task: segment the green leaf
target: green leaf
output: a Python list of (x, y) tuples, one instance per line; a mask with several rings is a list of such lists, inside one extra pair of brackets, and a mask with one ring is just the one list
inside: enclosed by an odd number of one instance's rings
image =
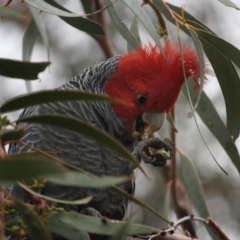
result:
[[(82, 5), (86, 14), (88, 14), (92, 12), (93, 10), (93, 2), (88, 0), (81, 0)], [(93, 19), (93, 16), (91, 15), (89, 16), (88, 17), (88, 18)]]
[(63, 177), (63, 170), (60, 166), (60, 165), (53, 162), (50, 157), (45, 156), (41, 154), (30, 152), (28, 153), (24, 153), (8, 155), (8, 157), (1, 159), (0, 164), (0, 181), (14, 181), (24, 179), (28, 179), (32, 177), (40, 176), (50, 174), (58, 174)]
[(21, 214), (21, 218), (23, 221), (26, 226), (27, 224), (27, 228), (29, 236), (31, 239), (32, 240), (50, 240), (52, 239), (49, 234), (47, 230), (46, 226), (44, 226), (42, 222), (36, 214), (29, 208), (24, 204), (18, 200), (16, 198), (15, 201), (16, 208)]
[(240, 68), (240, 50), (231, 44), (227, 42), (219, 37), (215, 35), (205, 31), (198, 31), (197, 29), (196, 33), (203, 39), (217, 52), (223, 55), (226, 59), (230, 59), (231, 60)]
[(19, 182), (18, 183), (24, 190), (32, 195), (38, 196), (40, 198), (50, 201), (64, 204), (71, 205), (84, 205), (88, 203), (92, 200), (92, 198), (91, 196), (81, 199), (75, 200), (71, 201), (73, 200), (66, 200), (58, 199), (51, 197), (43, 195), (39, 193), (33, 191), (26, 186)]
[(34, 80), (38, 78), (38, 74), (44, 70), (50, 63), (51, 62), (42, 62), (38, 63), (24, 62), (13, 60), (8, 59), (4, 59), (0, 58), (0, 67), (1, 65), (0, 71), (0, 75), (6, 76), (12, 78), (18, 78), (28, 80)]
[[(130, 32), (134, 35), (140, 45), (141, 45), (141, 40), (139, 35), (138, 24), (138, 20), (136, 16), (135, 16), (132, 23), (130, 28)], [(132, 46), (128, 41), (127, 44), (127, 48), (128, 52), (136, 50), (136, 46)]]
[[(189, 24), (195, 28), (197, 29), (206, 30), (213, 33), (210, 29), (199, 21), (186, 11), (184, 11), (184, 18), (187, 24)], [(169, 12), (161, 1), (157, 0), (153, 0), (154, 5), (157, 7), (166, 18), (168, 20), (175, 25), (176, 25), (176, 21), (174, 20)], [(169, 3), (166, 4), (170, 7), (171, 11), (172, 10), (181, 16), (182, 15), (182, 11), (180, 7), (175, 6)], [(187, 30), (189, 29), (184, 26), (180, 25), (179, 28), (187, 34), (190, 35), (189, 31)]]
[(79, 100), (88, 101), (98, 101), (119, 102), (115, 99), (112, 99), (105, 95), (103, 95), (92, 93), (80, 91), (70, 90), (45, 90), (43, 91), (37, 91), (33, 93), (21, 95), (13, 98), (7, 101), (0, 107), (0, 110), (3, 114), (3, 112), (7, 112), (17, 110), (31, 106), (46, 103), (60, 101), (77, 101), (75, 100), (81, 101)]
[[(170, 216), (171, 210), (171, 188), (168, 184), (166, 187), (166, 190), (164, 196), (163, 203), (163, 207), (164, 213), (163, 211), (163, 216), (166, 216), (167, 220)], [(164, 223), (166, 224), (166, 228), (169, 227), (168, 223)]]
[(79, 187), (96, 188), (100, 188), (109, 187), (113, 185), (117, 185), (130, 180), (130, 178), (126, 176), (127, 177), (114, 177), (104, 176), (100, 178), (92, 177), (85, 174), (74, 171), (66, 171), (64, 175), (64, 179), (63, 177), (59, 175), (55, 175), (47, 176), (46, 179), (57, 184), (65, 186), (75, 186)]
[(225, 5), (229, 7), (236, 8), (238, 10), (240, 10), (240, 8), (231, 1), (229, 0), (217, 0), (220, 2)]
[(59, 235), (69, 240), (90, 240), (90, 238), (86, 230), (84, 229), (75, 229), (75, 228), (74, 224), (73, 227), (71, 224), (59, 223), (59, 221), (55, 222), (54, 220), (51, 220), (51, 222), (48, 221), (47, 226), (48, 230), (55, 234)]
[[(139, 45), (139, 43), (135, 37), (131, 32), (123, 21), (120, 17), (114, 6), (115, 5), (112, 5), (108, 7), (107, 10), (112, 21), (116, 28), (122, 36), (132, 47), (136, 49)], [(106, 6), (110, 4), (111, 4), (111, 0), (103, 0), (103, 1), (105, 5)]]
[(148, 31), (150, 35), (153, 39), (159, 48), (164, 57), (165, 56), (162, 46), (160, 42), (159, 37), (155, 29), (152, 24), (152, 23), (145, 12), (139, 5), (136, 0), (122, 0), (129, 8), (139, 19), (145, 27), (147, 31)]
[(199, 177), (195, 168), (195, 167), (192, 162), (187, 156), (182, 153), (180, 153), (181, 161), (181, 168), (182, 174), (187, 191), (192, 203), (193, 203), (199, 213), (201, 217), (206, 218), (210, 216), (210, 214), (207, 206), (205, 197)]
[(22, 48), (23, 49), (22, 56), (23, 61), (30, 61), (32, 53), (33, 48), (36, 41), (36, 39), (38, 35), (38, 30), (36, 24), (34, 20), (31, 20), (28, 25), (25, 32), (23, 37)]
[(130, 235), (142, 234), (152, 232), (157, 232), (162, 231), (155, 228), (150, 227), (138, 224), (134, 224), (118, 221), (105, 219), (104, 222), (100, 219), (95, 217), (88, 216), (74, 212), (67, 212), (69, 213), (64, 212), (54, 213), (50, 213), (48, 221), (46, 225), (50, 231), (60, 235), (59, 229), (63, 228), (64, 229), (69, 232), (74, 230), (75, 232), (82, 231), (86, 231), (90, 233), (106, 235), (113, 236), (119, 231), (119, 229), (128, 224), (125, 234)]
[(11, 17), (19, 19), (27, 19), (27, 17), (12, 9), (8, 7), (0, 7), (0, 15), (1, 19), (3, 17)]
[[(205, 93), (203, 92), (198, 106), (197, 111), (202, 120), (208, 128), (216, 138), (222, 146), (239, 172), (240, 174), (240, 157), (237, 148), (232, 139), (229, 133), (214, 107), (212, 103)], [(193, 87), (194, 83), (189, 81), (187, 84), (189, 85), (189, 90), (190, 96), (193, 102), (196, 102), (197, 97), (197, 93), (193, 89)], [(187, 90), (185, 85), (182, 90), (185, 96), (188, 98)]]
[(226, 106), (227, 118), (227, 127), (229, 131), (233, 137), (234, 141), (238, 138), (239, 134), (240, 118), (240, 80), (235, 68), (231, 61), (222, 55), (219, 51), (215, 49), (211, 43), (210, 43), (200, 35), (199, 36), (201, 41), (205, 52), (211, 64), (218, 79), (225, 101)]
[[(86, 18), (80, 17), (75, 17), (71, 18), (67, 17), (63, 17), (59, 16), (60, 18), (68, 24), (75, 28), (79, 30), (93, 34), (97, 34), (104, 35), (104, 32), (101, 25), (96, 22)], [(67, 12), (69, 12), (69, 11), (57, 3), (52, 0), (45, 0), (46, 2), (51, 4), (51, 5), (56, 7)], [(90, 2), (89, 0), (87, 1)]]
[(49, 44), (48, 37), (44, 22), (43, 21), (38, 10), (34, 8), (29, 5), (28, 7), (33, 17), (37, 27), (42, 40), (47, 53), (48, 59), (50, 58), (49, 55), (50, 54), (49, 49)]
[(17, 140), (21, 139), (24, 135), (24, 129), (21, 128), (17, 130), (7, 129), (1, 129), (0, 132), (0, 138), (3, 143), (8, 141)]
[(194, 106), (193, 104), (193, 108), (189, 114), (191, 118), (195, 111), (198, 106), (201, 97), (202, 91), (203, 93), (203, 88), (205, 80), (205, 65), (203, 53), (202, 45), (200, 41), (196, 32), (190, 29), (189, 30), (189, 31), (191, 35), (193, 41), (196, 48), (199, 60), (200, 66), (200, 88), (198, 92), (198, 94), (197, 101), (196, 99)]
[[(196, 209), (201, 217), (207, 219), (210, 215), (206, 202), (205, 196), (202, 187), (200, 180), (194, 165), (192, 161), (185, 155), (181, 152), (180, 151), (181, 163), (181, 168), (182, 174), (188, 195), (191, 201), (196, 208)], [(211, 236), (214, 240), (218, 239), (216, 235), (211, 231), (208, 231)]]
[[(29, 24), (28, 25), (23, 37), (22, 48), (22, 57), (23, 61), (30, 61), (34, 45), (36, 41), (38, 34), (38, 30), (36, 24), (34, 20), (31, 20)], [(27, 81), (25, 82), (28, 93), (32, 91), (31, 84), (31, 82)]]
[(83, 17), (84, 15), (77, 14), (75, 13), (71, 13), (67, 11), (64, 11), (47, 3), (46, 1), (32, 0), (26, 0), (24, 1), (35, 8), (44, 12), (46, 12), (54, 15), (66, 17)]
[(32, 116), (20, 119), (17, 121), (18, 123), (23, 122), (36, 122), (42, 124), (48, 124), (67, 129), (84, 135), (85, 136), (93, 139), (99, 143), (105, 146), (114, 151), (131, 162), (138, 167), (144, 172), (140, 165), (139, 166), (139, 161), (135, 159), (129, 151), (118, 141), (110, 135), (104, 132), (98, 128), (77, 118), (63, 115), (41, 115), (37, 116)]

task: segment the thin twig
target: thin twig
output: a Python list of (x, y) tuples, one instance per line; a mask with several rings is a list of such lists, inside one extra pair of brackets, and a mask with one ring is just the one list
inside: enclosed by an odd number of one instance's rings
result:
[(143, 4), (140, 6), (144, 6), (142, 5), (148, 4), (153, 10), (158, 18), (158, 21), (164, 34), (162, 34), (168, 36), (168, 30), (165, 19), (164, 19), (163, 15), (159, 10), (152, 2), (152, 0), (144, 0)]
[[(108, 27), (106, 20), (106, 17), (103, 11), (102, 11), (94, 15), (94, 20), (101, 24), (103, 29), (105, 33), (105, 35), (89, 34), (91, 36), (95, 39), (101, 48), (106, 58), (109, 58), (114, 56), (115, 55), (115, 51), (113, 45), (111, 41), (110, 35)], [(94, 3), (94, 11), (96, 11), (103, 8), (103, 2), (102, 4), (101, 0), (95, 0)]]

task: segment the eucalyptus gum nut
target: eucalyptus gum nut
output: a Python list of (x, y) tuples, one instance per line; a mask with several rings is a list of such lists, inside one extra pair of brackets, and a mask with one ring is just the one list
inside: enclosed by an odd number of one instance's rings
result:
[(169, 153), (165, 151), (166, 150), (162, 148), (162, 149), (156, 151), (156, 154), (159, 154), (163, 156), (163, 158), (167, 160), (168, 159), (170, 159), (170, 154)]
[(43, 189), (45, 186), (44, 184), (39, 184), (38, 187), (39, 190)]
[(21, 230), (21, 228), (22, 227), (18, 226), (15, 225), (11, 227), (11, 231), (13, 232), (17, 232)]
[(12, 209), (8, 211), (8, 214), (11, 215), (16, 213), (17, 211), (14, 209)]
[(46, 185), (47, 181), (47, 179), (42, 179), (41, 183), (45, 185)]

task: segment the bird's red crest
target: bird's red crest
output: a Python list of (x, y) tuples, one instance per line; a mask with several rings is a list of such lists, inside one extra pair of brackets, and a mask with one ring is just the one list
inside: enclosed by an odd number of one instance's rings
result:
[[(149, 45), (144, 47), (140, 47), (136, 50), (120, 57), (118, 67), (116, 71), (109, 80), (106, 85), (106, 93), (112, 97), (119, 98), (129, 103), (129, 108), (131, 108), (131, 112), (126, 112), (128, 110), (116, 105), (115, 108), (116, 112), (125, 120), (130, 122), (128, 115), (131, 114), (135, 115), (139, 113), (140, 109), (145, 112), (169, 112), (175, 103), (186, 78), (192, 76), (195, 82), (195, 89), (199, 89), (200, 67), (199, 60), (196, 51), (192, 48), (185, 46), (182, 47), (182, 53), (178, 44), (167, 43), (163, 48), (166, 58), (161, 54), (157, 46)], [(137, 104), (136, 94), (142, 94), (147, 97), (147, 101), (145, 105), (140, 108)]]

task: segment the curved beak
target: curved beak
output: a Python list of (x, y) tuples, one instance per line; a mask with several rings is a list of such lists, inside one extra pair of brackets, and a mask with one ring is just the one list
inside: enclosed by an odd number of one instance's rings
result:
[(166, 116), (166, 113), (164, 112), (144, 112), (146, 113), (142, 113), (136, 120), (133, 126), (131, 133), (130, 132), (129, 139), (131, 140), (142, 139), (142, 140), (147, 138), (152, 134), (160, 129), (162, 126)]
[(145, 123), (147, 127), (146, 130), (146, 135), (148, 136), (159, 130), (161, 128), (166, 117), (166, 113), (164, 112), (157, 113), (155, 112), (147, 112), (142, 114), (142, 119), (144, 123)]

